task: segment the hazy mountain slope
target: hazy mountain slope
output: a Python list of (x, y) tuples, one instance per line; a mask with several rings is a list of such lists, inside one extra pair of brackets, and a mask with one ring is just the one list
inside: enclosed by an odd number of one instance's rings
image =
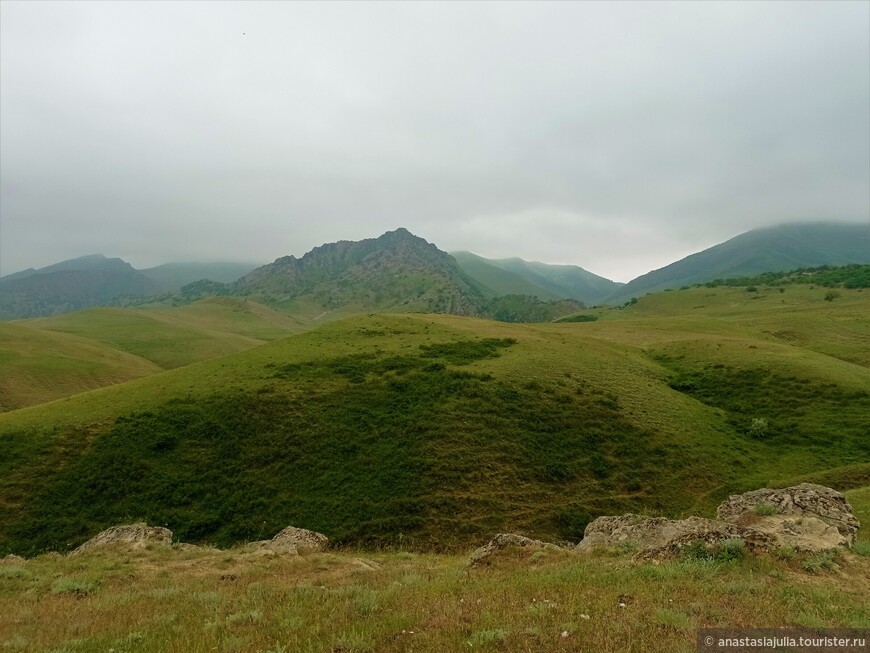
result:
[(499, 259), (486, 259), (469, 252), (454, 252), (453, 255), (465, 272), (485, 287), (490, 289), (496, 294), (520, 294), (537, 296), (542, 299), (565, 298), (575, 298), (587, 304), (596, 304), (617, 291), (622, 285), (589, 272), (577, 266), (569, 265), (554, 265), (537, 262), (530, 262), (519, 258)]
[(124, 297), (141, 297), (153, 294), (159, 290), (158, 284), (147, 278), (127, 263), (117, 258), (109, 259), (101, 255), (92, 255), (58, 263), (22, 276), (18, 274), (0, 279), (0, 319), (24, 318), (58, 314), (109, 303)]
[(634, 279), (609, 298), (609, 302), (615, 304), (650, 292), (710, 281), (714, 279), (733, 276), (746, 276), (764, 272), (783, 271), (823, 265), (844, 265), (852, 263), (870, 263), (870, 225), (816, 223), (812, 224), (792, 224), (750, 231), (710, 248)]
[[(468, 546), (498, 531), (520, 531), (547, 539), (576, 538), (593, 515), (629, 511), (676, 513), (711, 509), (728, 493), (762, 486), (769, 481), (867, 461), (866, 415), (870, 406), (870, 368), (847, 360), (870, 336), (870, 294), (842, 288), (836, 301), (825, 301), (823, 288), (791, 287), (749, 294), (742, 288), (703, 288), (646, 297), (627, 309), (596, 309), (599, 320), (592, 323), (516, 325), (444, 315), (374, 315), (353, 317), (240, 353), (0, 416), (0, 549), (27, 553), (46, 546), (73, 545), (108, 525), (133, 516), (169, 526), (184, 540), (230, 543), (300, 522), (341, 542), (445, 549)], [(765, 418), (770, 428), (760, 440), (748, 430), (754, 418)], [(801, 324), (799, 338), (787, 336), (794, 324)]]
[(597, 304), (606, 297), (612, 294), (624, 285), (596, 275), (575, 265), (553, 265), (533, 261), (529, 262), (519, 258), (511, 258), (490, 261), (492, 264), (520, 275), (564, 297), (576, 298), (587, 304)]
[(171, 262), (159, 266), (139, 270), (142, 274), (156, 282), (164, 289), (170, 291), (179, 290), (184, 286), (194, 282), (206, 279), (222, 283), (232, 283), (259, 266), (258, 264), (250, 263), (224, 262), (201, 263), (191, 262)]
[(450, 252), (465, 273), (477, 282), (490, 296), (511, 295), (522, 295), (535, 296), (543, 300), (561, 299), (568, 296), (553, 291), (529, 280), (528, 278), (495, 265), (491, 261), (470, 252)]

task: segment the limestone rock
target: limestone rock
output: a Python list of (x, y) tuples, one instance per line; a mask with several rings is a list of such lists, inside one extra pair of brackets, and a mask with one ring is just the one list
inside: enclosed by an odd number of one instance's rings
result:
[(310, 552), (318, 552), (326, 549), (329, 541), (327, 536), (317, 532), (290, 526), (277, 533), (266, 548), (280, 548), (295, 547), (299, 553)]
[(804, 483), (796, 486), (780, 489), (765, 488), (731, 496), (717, 508), (717, 518), (725, 520), (743, 523), (757, 522), (752, 517), (760, 516), (758, 506), (770, 506), (776, 515), (813, 517), (835, 528), (844, 539), (844, 543), (849, 546), (854, 543), (860, 524), (851, 507), (842, 494), (830, 488), (814, 484)]
[(161, 527), (150, 527), (144, 523), (115, 526), (103, 531), (80, 546), (70, 554), (74, 555), (95, 548), (111, 545), (125, 545), (139, 548), (151, 545), (166, 547), (171, 546), (172, 532), (168, 529)]
[(644, 548), (664, 545), (670, 538), (681, 532), (681, 523), (677, 521), (659, 517), (655, 518), (646, 518), (633, 514), (628, 514), (621, 516), (600, 516), (588, 524), (584, 532), (584, 539), (577, 545), (576, 550), (582, 552), (601, 547), (612, 547), (617, 546), (624, 542), (632, 544), (638, 548)]
[(470, 557), (469, 564), (474, 565), (479, 564), (497, 552), (511, 546), (526, 548), (535, 548), (539, 549), (548, 548), (554, 548), (559, 549), (556, 545), (514, 534), (508, 534), (502, 533), (496, 535), (486, 544), (480, 547), (473, 552)]
[(328, 537), (320, 533), (292, 526), (288, 526), (270, 540), (256, 541), (248, 545), (264, 553), (270, 553), (292, 555), (311, 552), (317, 552), (325, 550), (328, 545)]
[(26, 562), (26, 559), (22, 557), (15, 554), (8, 554), (0, 560), (0, 562), (8, 564), (18, 564)]
[(657, 559), (674, 557), (679, 555), (685, 547), (700, 542), (710, 549), (728, 540), (738, 539), (743, 541), (745, 546), (751, 551), (758, 552), (771, 549), (775, 544), (774, 538), (766, 533), (727, 522), (718, 520), (713, 520), (694, 516), (675, 522), (678, 526), (677, 531), (661, 544), (646, 547), (639, 553), (639, 557), (646, 559)]

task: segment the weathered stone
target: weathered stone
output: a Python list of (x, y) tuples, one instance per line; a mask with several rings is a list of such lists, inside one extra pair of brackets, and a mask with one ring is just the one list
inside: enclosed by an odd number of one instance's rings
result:
[(764, 506), (770, 506), (775, 515), (814, 517), (836, 528), (843, 537), (846, 545), (850, 546), (854, 543), (860, 523), (843, 494), (825, 486), (805, 483), (796, 486), (780, 489), (765, 488), (731, 496), (717, 508), (717, 518), (734, 522), (753, 522), (747, 517), (756, 516), (763, 516)]
[(644, 548), (663, 545), (672, 537), (680, 532), (680, 522), (660, 517), (654, 518), (646, 518), (633, 514), (628, 514), (621, 516), (600, 516), (588, 524), (585, 530), (583, 540), (577, 545), (576, 550), (582, 552), (602, 547), (613, 547), (628, 542), (638, 548)]
[(18, 564), (26, 562), (26, 559), (22, 557), (15, 554), (8, 554), (0, 560), (0, 562), (8, 564)]
[(728, 540), (741, 539), (749, 551), (758, 552), (771, 549), (775, 544), (774, 538), (766, 533), (727, 522), (718, 520), (712, 520), (694, 516), (677, 522), (678, 530), (663, 543), (644, 548), (638, 555), (645, 559), (657, 559), (675, 557), (679, 555), (685, 547), (701, 542), (710, 549)]
[(122, 545), (140, 548), (149, 545), (165, 547), (171, 546), (172, 532), (168, 529), (161, 527), (150, 527), (144, 523), (115, 526), (103, 531), (74, 550), (70, 555), (75, 555), (94, 548), (112, 545)]
[(814, 516), (775, 515), (763, 516), (750, 513), (746, 513), (728, 521), (758, 532), (766, 533), (771, 536), (778, 547), (790, 547), (800, 551), (819, 552), (843, 546), (849, 546), (849, 541), (836, 527), (823, 521), (819, 518)]
[(311, 552), (318, 552), (326, 549), (329, 541), (327, 536), (317, 532), (291, 526), (289, 526), (277, 534), (266, 546), (268, 548), (277, 549), (293, 547), (300, 553)]
[(480, 547), (473, 552), (470, 557), (469, 564), (474, 565), (479, 564), (497, 552), (512, 546), (524, 548), (534, 548), (541, 549), (545, 548), (560, 549), (556, 545), (514, 534), (508, 534), (503, 533), (495, 535), (487, 544)]
[(749, 550), (772, 550), (779, 547), (790, 547), (802, 551), (817, 552), (852, 545), (860, 524), (842, 494), (824, 486), (803, 484), (780, 490), (763, 489), (731, 497), (718, 508), (716, 521), (693, 516), (682, 520), (659, 518), (646, 519), (634, 514), (600, 517), (587, 526), (583, 539), (575, 550), (588, 551), (603, 547), (615, 547), (628, 542), (640, 551), (638, 555), (643, 558), (658, 558), (676, 555), (687, 545), (700, 541), (711, 548), (728, 539), (740, 539)]

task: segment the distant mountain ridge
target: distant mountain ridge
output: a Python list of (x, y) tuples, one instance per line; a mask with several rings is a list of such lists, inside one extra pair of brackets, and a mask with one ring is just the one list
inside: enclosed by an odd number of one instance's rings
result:
[(870, 224), (822, 223), (799, 223), (758, 229), (743, 233), (729, 240), (636, 278), (608, 298), (608, 303), (616, 304), (648, 293), (711, 281), (720, 278), (750, 276), (766, 272), (779, 272), (824, 265), (839, 266), (857, 263), (870, 263)]
[(496, 259), (486, 259), (470, 252), (454, 252), (453, 255), (467, 274), (496, 294), (524, 294), (533, 295), (543, 299), (560, 299), (573, 298), (588, 304), (597, 304), (616, 292), (623, 285), (590, 272), (578, 266), (548, 264), (535, 261), (526, 261), (520, 258)]
[(158, 284), (133, 268), (130, 264), (118, 258), (108, 258), (102, 255), (91, 255), (65, 261), (37, 270), (28, 270), (0, 278), (0, 319), (12, 319), (54, 315), (112, 302), (124, 297), (141, 297), (158, 292), (160, 288)]
[(256, 264), (234, 263), (170, 263), (148, 269), (138, 270), (121, 258), (109, 258), (101, 254), (92, 254), (64, 261), (38, 269), (32, 268), (0, 277), (0, 319), (13, 319), (50, 316), (97, 306), (115, 304), (119, 302), (135, 302), (164, 293), (174, 292), (186, 285), (199, 280), (208, 279), (221, 283), (234, 281), (254, 268)]
[(316, 247), (300, 258), (287, 256), (254, 270), (231, 285), (234, 294), (263, 296), (272, 304), (305, 296), (328, 310), (350, 305), (365, 309), (395, 309), (451, 313), (459, 315), (476, 315), (484, 298), (481, 292), (461, 270), (453, 258), (429, 242), (410, 233), (407, 229), (400, 228), (375, 238), (358, 241), (341, 241)]
[(363, 310), (422, 311), (525, 321), (552, 320), (586, 304), (618, 304), (646, 293), (727, 278), (819, 266), (870, 263), (870, 225), (821, 223), (784, 225), (751, 231), (637, 278), (627, 284), (619, 284), (572, 265), (553, 265), (516, 258), (489, 260), (466, 251), (450, 255), (403, 228), (357, 242), (341, 241), (316, 247), (302, 257), (287, 256), (252, 270), (249, 263), (173, 263), (138, 271), (122, 259), (92, 255), (0, 277), (0, 320), (53, 315), (95, 306), (151, 302), (188, 303), (202, 297), (227, 295), (250, 296), (287, 312), (341, 309), (345, 312)]

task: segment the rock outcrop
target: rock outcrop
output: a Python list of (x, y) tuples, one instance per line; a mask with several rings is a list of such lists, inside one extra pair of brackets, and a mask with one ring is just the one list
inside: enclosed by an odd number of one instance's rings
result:
[(151, 527), (144, 523), (115, 526), (103, 531), (71, 552), (74, 555), (96, 548), (113, 545), (122, 545), (137, 548), (141, 548), (149, 545), (153, 546), (168, 547), (172, 545), (172, 531), (162, 527)]
[(271, 539), (250, 543), (257, 549), (263, 552), (278, 553), (290, 555), (323, 551), (328, 547), (328, 537), (320, 533), (292, 526), (288, 526)]
[[(825, 486), (804, 483), (796, 486), (780, 489), (765, 488), (731, 496), (717, 508), (717, 517), (722, 520), (750, 525), (754, 528), (763, 528), (767, 530), (777, 530), (787, 537), (789, 532), (803, 531), (811, 535), (820, 533), (823, 529), (813, 522), (818, 521), (835, 528), (842, 537), (845, 544), (850, 546), (854, 543), (860, 523), (843, 494)], [(783, 517), (810, 517), (802, 521), (807, 525), (804, 529), (798, 528), (802, 525), (797, 519), (783, 519)], [(776, 517), (773, 519), (756, 519), (761, 517)]]
[(623, 546), (635, 548), (641, 558), (661, 558), (677, 555), (685, 547), (694, 543), (701, 543), (712, 549), (728, 540), (741, 539), (744, 546), (753, 551), (772, 550), (781, 547), (789, 547), (799, 551), (818, 552), (852, 545), (860, 525), (851, 508), (841, 493), (826, 487), (808, 484), (775, 490), (763, 489), (732, 496), (718, 507), (716, 520), (695, 517), (679, 520), (673, 520), (659, 517), (647, 518), (632, 514), (600, 517), (588, 524), (583, 539), (575, 549), (581, 552)]
[(26, 562), (26, 559), (22, 557), (15, 554), (8, 554), (0, 560), (0, 563), (13, 564), (18, 564)]
[(470, 557), (469, 564), (474, 565), (482, 563), (494, 554), (504, 549), (512, 546), (523, 548), (531, 548), (542, 549), (546, 548), (559, 549), (556, 545), (514, 534), (510, 534), (500, 533), (491, 538), (489, 542), (475, 550)]

